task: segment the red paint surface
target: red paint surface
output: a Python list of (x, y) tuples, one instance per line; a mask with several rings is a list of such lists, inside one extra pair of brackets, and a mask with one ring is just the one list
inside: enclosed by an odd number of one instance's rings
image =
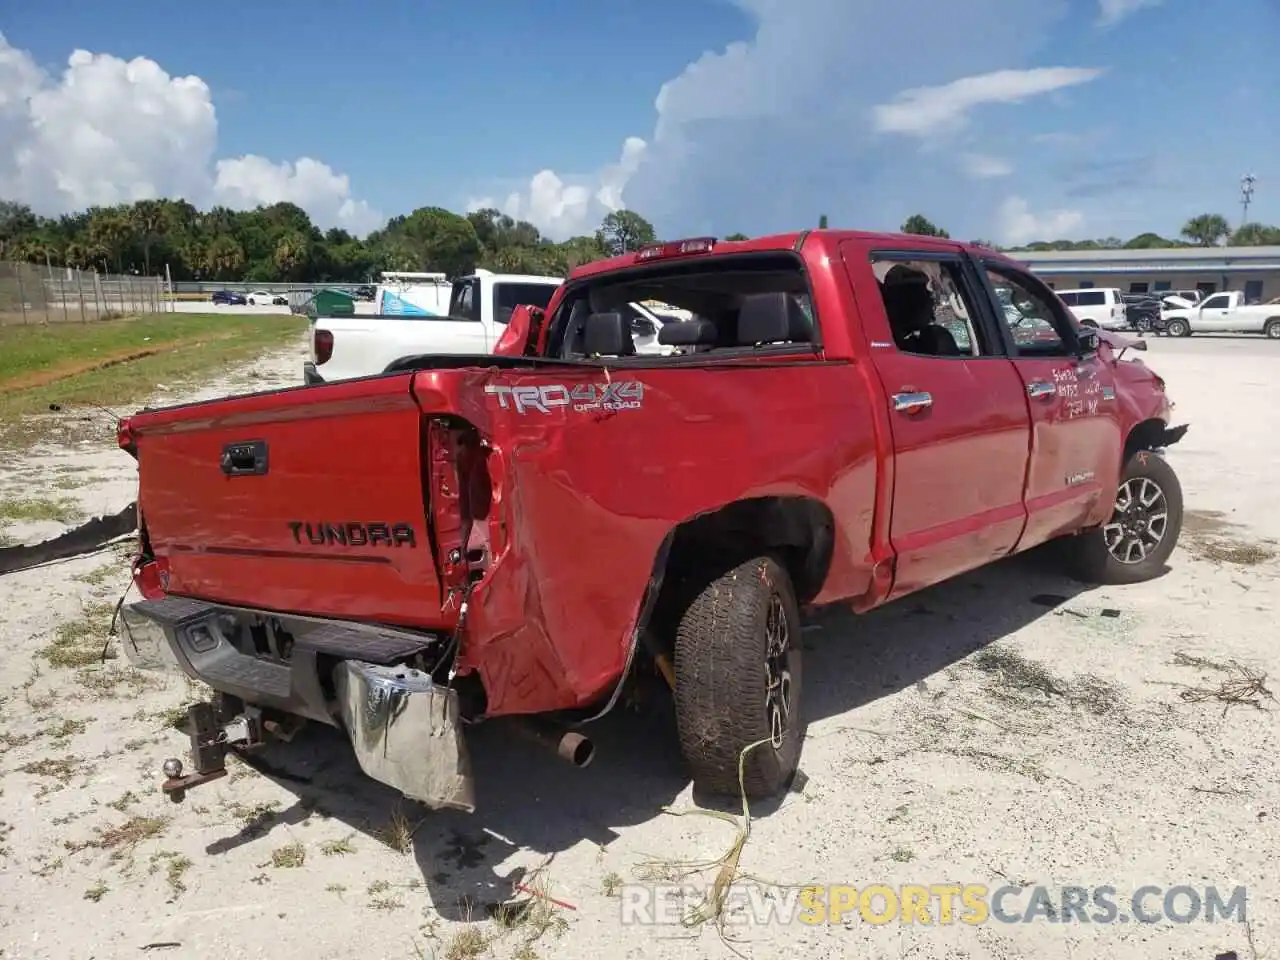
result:
[[(156, 562), (135, 574), (146, 596), (167, 592), (252, 607), (433, 629), (453, 627), (459, 607), (445, 557), (454, 538), (489, 548), (488, 569), (472, 592), (461, 666), (484, 680), (491, 716), (585, 706), (613, 688), (623, 670), (662, 544), (679, 523), (743, 498), (785, 495), (819, 500), (835, 518), (834, 556), (816, 601), (844, 601), (865, 610), (1043, 540), (1103, 520), (1113, 501), (1124, 437), (1142, 419), (1168, 419), (1168, 402), (1145, 366), (1114, 363), (1110, 337), (1089, 366), (1117, 395), (1093, 417), (1066, 418), (1062, 399), (1029, 401), (1024, 384), (1074, 360), (918, 358), (896, 351), (867, 260), (872, 249), (969, 250), (1017, 267), (989, 251), (929, 238), (826, 232), (809, 235), (802, 248), (822, 335), (821, 354), (749, 357), (698, 366), (481, 368), (430, 370), (232, 398), (137, 414), (121, 430), (121, 441), (136, 445), (140, 472), (139, 506)], [(438, 554), (426, 538), (427, 518), (458, 494), (439, 495), (439, 484), (462, 483), (427, 467), (424, 419), (441, 413), (461, 418), (478, 430), (487, 488), (466, 525), (451, 511)], [(644, 384), (641, 409), (591, 413), (561, 406), (544, 413), (502, 409), (485, 387), (587, 386), (623, 381)], [(412, 523), (417, 545), (327, 549), (295, 541), (288, 522)], [(265, 477), (224, 477), (217, 464), (224, 444), (268, 440), (271, 466)], [(935, 403), (923, 416), (893, 411), (888, 395), (908, 389), (930, 391)], [(533, 312), (518, 308), (499, 348), (507, 355), (523, 352)], [(795, 234), (720, 245), (717, 250), (787, 250)], [(631, 266), (632, 255), (581, 267), (574, 279)], [(1092, 470), (1090, 482), (1068, 485), (1066, 475)], [(564, 292), (561, 287), (544, 314), (551, 318)], [(545, 321), (535, 339), (545, 347)]]

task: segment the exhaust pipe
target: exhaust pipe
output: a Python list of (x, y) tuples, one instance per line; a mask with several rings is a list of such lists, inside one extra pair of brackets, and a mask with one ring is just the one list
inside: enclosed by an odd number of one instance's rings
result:
[(555, 753), (562, 759), (581, 769), (589, 765), (593, 759), (595, 750), (594, 745), (590, 739), (575, 731), (568, 731), (549, 725), (527, 720), (514, 722), (513, 726), (521, 734)]

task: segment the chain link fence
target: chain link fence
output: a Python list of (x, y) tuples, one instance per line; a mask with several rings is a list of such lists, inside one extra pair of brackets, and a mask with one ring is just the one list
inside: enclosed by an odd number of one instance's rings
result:
[(170, 312), (173, 308), (163, 278), (105, 274), (63, 267), (49, 267), (28, 263), (0, 261), (0, 325), (76, 322), (88, 322), (146, 313)]

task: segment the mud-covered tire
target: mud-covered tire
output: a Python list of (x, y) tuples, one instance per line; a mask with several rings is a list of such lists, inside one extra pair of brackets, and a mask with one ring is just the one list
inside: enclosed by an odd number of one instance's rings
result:
[[(685, 608), (679, 620), (675, 640), (675, 714), (680, 746), (697, 790), (718, 796), (739, 795), (739, 762), (743, 749), (758, 741), (769, 740), (748, 752), (741, 781), (748, 799), (765, 799), (788, 788), (797, 770), (805, 731), (801, 695), (801, 619), (793, 586), (786, 569), (771, 557), (757, 557), (739, 565), (704, 587)], [(778, 628), (785, 631), (782, 660), (770, 657), (771, 641), (776, 651)], [(770, 695), (770, 676), (787, 700), (783, 710)], [(781, 735), (770, 728), (773, 718), (783, 719)]]
[[(1133, 584), (1148, 581), (1160, 575), (1179, 538), (1183, 519), (1183, 495), (1177, 475), (1160, 454), (1141, 449), (1131, 456), (1121, 475), (1114, 512), (1107, 523), (1068, 539), (1065, 544), (1069, 569), (1074, 577), (1086, 583), (1109, 585)], [(1150, 542), (1158, 527), (1159, 541)], [(1164, 518), (1160, 526), (1155, 519), (1162, 514)]]

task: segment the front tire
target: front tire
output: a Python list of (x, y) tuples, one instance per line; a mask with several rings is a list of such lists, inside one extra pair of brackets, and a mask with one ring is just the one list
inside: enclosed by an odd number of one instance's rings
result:
[(1264, 327), (1264, 333), (1267, 338), (1274, 339), (1280, 339), (1280, 318), (1272, 318), (1267, 321)]
[(1122, 473), (1112, 516), (1105, 524), (1068, 539), (1070, 572), (1079, 580), (1102, 585), (1123, 585), (1149, 581), (1160, 575), (1179, 538), (1183, 519), (1183, 498), (1180, 483), (1175, 473), (1162, 456), (1149, 450), (1140, 450), (1131, 456)]
[(1166, 329), (1167, 335), (1178, 337), (1185, 337), (1189, 336), (1191, 332), (1189, 324), (1184, 319), (1172, 319), (1169, 323)]
[(771, 557), (761, 556), (741, 564), (703, 588), (680, 616), (675, 643), (675, 710), (680, 747), (697, 789), (716, 795), (735, 796), (740, 794), (739, 765), (741, 752), (756, 741), (768, 741), (750, 749), (743, 765), (742, 785), (749, 800), (774, 796), (789, 786), (798, 767), (805, 727), (801, 709), (801, 623), (796, 595), (787, 570)]

